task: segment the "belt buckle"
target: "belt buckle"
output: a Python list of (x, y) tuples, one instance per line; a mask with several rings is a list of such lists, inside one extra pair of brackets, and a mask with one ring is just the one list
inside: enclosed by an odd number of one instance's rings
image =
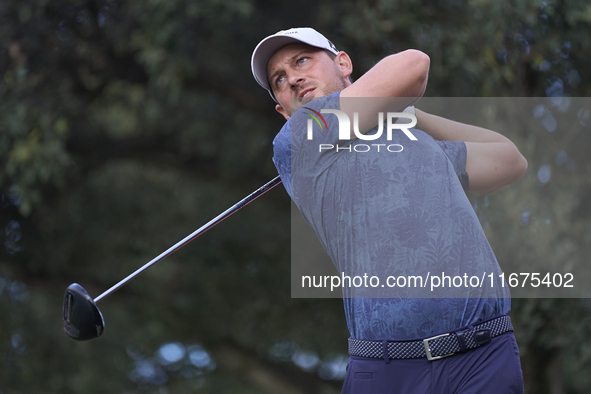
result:
[(456, 353), (451, 353), (439, 356), (432, 356), (431, 351), (429, 347), (429, 342), (439, 338), (445, 337), (451, 335), (448, 333), (444, 334), (443, 334), (429, 338), (423, 340), (423, 343), (425, 348), (425, 352), (428, 360), (431, 361), (436, 360), (454, 355)]

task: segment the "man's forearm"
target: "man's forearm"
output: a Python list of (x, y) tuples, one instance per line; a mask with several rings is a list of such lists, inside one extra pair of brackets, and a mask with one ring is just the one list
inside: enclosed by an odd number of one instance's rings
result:
[(436, 140), (457, 141), (465, 142), (467, 154), (466, 161), (466, 168), (470, 181), (470, 191), (481, 193), (490, 193), (502, 187), (518, 181), (524, 174), (527, 168), (527, 161), (512, 141), (497, 132), (483, 128), (454, 121), (426, 113), (416, 108), (417, 128), (429, 134)]
[(417, 128), (429, 134), (436, 140), (458, 141), (471, 142), (505, 142), (512, 143), (509, 139), (498, 133), (484, 128), (454, 121), (434, 115), (426, 113), (416, 108), (415, 112), (417, 119)]
[(427, 83), (430, 60), (426, 54), (417, 50), (407, 50), (384, 58), (352, 84), (343, 90), (340, 97), (352, 97), (356, 98), (363, 97), (378, 98), (383, 97), (396, 98), (407, 98), (411, 100), (421, 97), (424, 92)]
[[(352, 119), (355, 112), (359, 114), (358, 123), (360, 132), (364, 134), (374, 128), (377, 123), (376, 113), (383, 112), (399, 112), (416, 102), (423, 95), (427, 84), (430, 61), (429, 57), (422, 52), (415, 50), (408, 50), (384, 58), (356, 81), (341, 92), (340, 97), (341, 110)], [(370, 100), (357, 100), (360, 98), (367, 98)], [(351, 138), (356, 138), (352, 131)]]

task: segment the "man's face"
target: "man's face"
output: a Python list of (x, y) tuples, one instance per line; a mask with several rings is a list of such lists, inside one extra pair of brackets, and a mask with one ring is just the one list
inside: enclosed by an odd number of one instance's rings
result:
[(345, 54), (341, 52), (334, 60), (324, 50), (304, 44), (291, 44), (281, 48), (271, 56), (267, 64), (267, 74), (270, 85), (279, 104), (276, 109), (288, 119), (295, 110), (305, 104), (317, 98), (329, 95), (345, 88), (348, 84), (345, 78), (351, 73), (341, 66), (339, 61)]

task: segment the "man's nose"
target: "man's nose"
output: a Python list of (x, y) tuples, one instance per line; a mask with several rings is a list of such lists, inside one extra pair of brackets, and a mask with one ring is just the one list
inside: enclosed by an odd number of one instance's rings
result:
[(290, 85), (295, 86), (300, 84), (304, 82), (305, 80), (304, 76), (299, 73), (295, 72), (293, 72), (288, 75), (288, 81)]

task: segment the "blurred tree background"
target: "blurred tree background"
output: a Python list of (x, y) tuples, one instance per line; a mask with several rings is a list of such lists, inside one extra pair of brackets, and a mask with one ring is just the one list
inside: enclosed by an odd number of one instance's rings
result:
[[(353, 57), (356, 78), (387, 54), (410, 48), (421, 49), (432, 58), (427, 96), (508, 97), (585, 97), (591, 94), (591, 5), (581, 0), (541, 1), (520, 0), (358, 1), (172, 0), (3, 0), (0, 4), (0, 234), (0, 393), (338, 393), (343, 379), (347, 332), (341, 300), (290, 299), (290, 202), (284, 190), (277, 188), (99, 304), (106, 320), (106, 335), (86, 344), (73, 341), (62, 332), (60, 317), (63, 292), (69, 283), (78, 282), (95, 296), (276, 175), (272, 162), (272, 139), (283, 123), (266, 92), (257, 85), (250, 73), (250, 53), (262, 38), (288, 27), (313, 26)], [(500, 262), (517, 260), (525, 270), (535, 262), (548, 261), (554, 268), (585, 264), (591, 252), (591, 179), (589, 111), (581, 110), (578, 129), (499, 130), (514, 140), (528, 159), (530, 168), (522, 181), (490, 196), (470, 195)], [(528, 393), (588, 393), (591, 389), (590, 299), (513, 299), (513, 313)]]

